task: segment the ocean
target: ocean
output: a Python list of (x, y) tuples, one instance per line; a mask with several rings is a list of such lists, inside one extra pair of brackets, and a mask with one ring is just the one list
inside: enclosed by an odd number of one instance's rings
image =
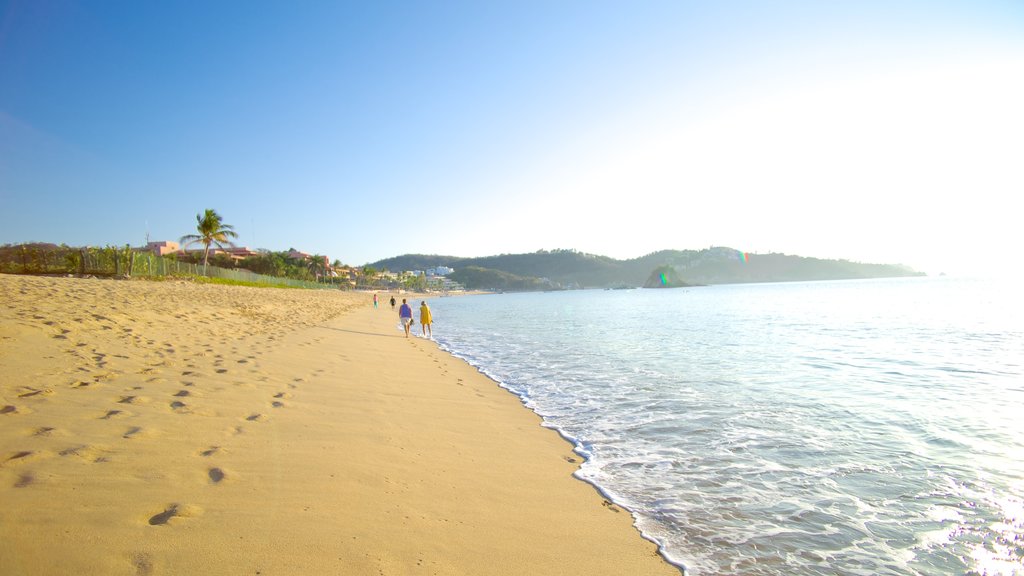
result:
[(577, 476), (632, 512), (638, 529), (689, 575), (733, 574), (754, 575), (1024, 575), (1024, 306), (1014, 283), (943, 277), (713, 286), (663, 290), (593, 290), (432, 298), (435, 338), (442, 348), (469, 362), (516, 395), (571, 442), (584, 461)]

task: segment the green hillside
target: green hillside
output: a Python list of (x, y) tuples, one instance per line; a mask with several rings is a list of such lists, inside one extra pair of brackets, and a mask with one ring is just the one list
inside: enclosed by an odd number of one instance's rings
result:
[(530, 290), (572, 288), (639, 287), (646, 284), (655, 270), (664, 267), (675, 272), (672, 276), (681, 284), (717, 284), (797, 281), (919, 276), (923, 274), (901, 265), (860, 263), (843, 260), (830, 260), (780, 254), (746, 254), (731, 248), (716, 247), (702, 250), (664, 250), (635, 259), (621, 260), (569, 250), (541, 251), (525, 254), (507, 254), (477, 258), (431, 255), (406, 255), (384, 260), (371, 264), (374, 268), (394, 271), (423, 270), (437, 266), (447, 266), (456, 270), (450, 277), (470, 289), (513, 290)]

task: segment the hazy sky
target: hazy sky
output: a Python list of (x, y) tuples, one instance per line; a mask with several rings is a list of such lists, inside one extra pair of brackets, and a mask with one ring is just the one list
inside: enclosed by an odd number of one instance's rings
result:
[(292, 247), (358, 265), (409, 252), (474, 256), (566, 248), (625, 259), (662, 249), (701, 249), (709, 246), (908, 265), (927, 272), (970, 273), (973, 265), (1019, 267), (1024, 169), (1024, 2), (1009, 0), (699, 2), (695, 1), (419, 2), (94, 1), (0, 0), (0, 242), (45, 241), (75, 245), (140, 244), (194, 233), (195, 214), (214, 207), (240, 234), (239, 245), (276, 250)]

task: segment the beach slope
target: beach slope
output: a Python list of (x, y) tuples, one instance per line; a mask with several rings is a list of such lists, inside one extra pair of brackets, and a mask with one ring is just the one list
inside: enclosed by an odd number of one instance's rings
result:
[(374, 310), (369, 294), (214, 286), (177, 281), (155, 282), (0, 276), (0, 548), (4, 574), (345, 574), (678, 574), (634, 528), (629, 513), (605, 501), (592, 487), (571, 477), (579, 464), (569, 445), (493, 381), (421, 338), (405, 339), (389, 306)]

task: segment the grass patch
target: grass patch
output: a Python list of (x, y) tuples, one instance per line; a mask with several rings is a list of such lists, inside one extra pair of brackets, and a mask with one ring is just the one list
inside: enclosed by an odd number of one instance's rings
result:
[(143, 276), (132, 278), (136, 280), (157, 282), (178, 281), (188, 281), (200, 284), (209, 284), (220, 285), (241, 286), (263, 288), (298, 289), (310, 289), (303, 286), (297, 286), (259, 282), (195, 275), (168, 275), (164, 276)]
[(258, 282), (253, 282), (233, 279), (199, 276), (190, 277), (194, 282), (204, 284), (210, 284), (253, 287), (262, 288), (297, 289), (309, 289), (301, 286), (280, 285)]

